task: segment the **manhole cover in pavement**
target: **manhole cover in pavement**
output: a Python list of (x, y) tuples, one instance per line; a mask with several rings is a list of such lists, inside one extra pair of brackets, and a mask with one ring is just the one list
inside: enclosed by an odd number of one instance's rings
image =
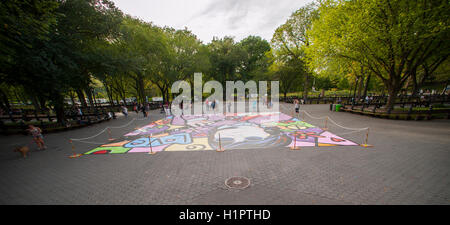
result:
[(237, 189), (242, 189), (246, 188), (250, 185), (250, 181), (248, 178), (242, 177), (230, 177), (232, 178), (228, 178), (225, 182), (225, 184), (228, 188)]

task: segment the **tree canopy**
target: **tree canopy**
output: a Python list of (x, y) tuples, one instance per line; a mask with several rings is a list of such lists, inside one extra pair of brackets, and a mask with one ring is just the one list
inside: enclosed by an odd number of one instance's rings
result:
[(263, 80), (278, 80), (285, 97), (290, 92), (303, 91), (303, 97), (307, 98), (312, 88), (325, 90), (333, 88), (352, 90), (355, 97), (364, 97), (369, 89), (386, 89), (389, 95), (387, 109), (391, 108), (400, 90), (409, 90), (415, 95), (420, 88), (438, 83), (447, 85), (449, 80), (450, 35), (449, 30), (449, 2), (444, 0), (429, 1), (387, 0), (319, 0), (304, 6), (293, 12), (287, 20), (276, 29), (270, 42), (258, 36), (249, 36), (239, 41), (230, 36), (216, 37), (209, 43), (203, 43), (189, 28), (179, 29), (159, 26), (125, 14), (109, 0), (11, 0), (0, 2), (0, 105), (4, 111), (10, 111), (12, 99), (31, 102), (37, 110), (54, 110), (62, 124), (65, 120), (66, 97), (77, 98), (84, 107), (95, 106), (94, 99), (99, 93), (113, 105), (135, 96), (137, 103), (146, 103), (148, 96), (160, 95), (169, 102), (171, 85), (178, 80), (185, 80), (192, 84), (195, 71), (206, 75), (204, 82), (213, 79), (225, 84), (228, 80), (256, 81)]

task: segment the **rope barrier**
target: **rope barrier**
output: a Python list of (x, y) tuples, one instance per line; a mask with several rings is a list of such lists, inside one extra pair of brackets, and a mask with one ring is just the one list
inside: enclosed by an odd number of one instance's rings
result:
[(72, 152), (73, 154), (68, 157), (71, 158), (77, 158), (83, 155), (81, 154), (76, 154), (75, 151), (75, 145), (74, 145), (72, 140), (70, 138), (69, 143), (70, 143), (72, 148)]
[[(301, 111), (303, 116), (302, 120), (305, 121), (305, 115), (313, 119), (320, 120), (325, 119), (325, 128), (321, 128), (324, 130), (328, 130), (328, 120), (335, 125), (340, 128), (348, 130), (352, 130), (350, 132), (342, 133), (336, 135), (345, 135), (360, 132), (366, 130), (366, 137), (364, 141), (363, 139), (364, 144), (359, 145), (365, 147), (372, 147), (372, 145), (369, 145), (368, 142), (369, 131), (369, 127), (361, 128), (352, 128), (343, 126), (339, 124), (328, 116), (319, 117), (315, 117), (308, 113), (307, 111), (303, 110), (299, 110), (298, 116), (294, 116), (293, 112), (291, 116), (297, 118), (299, 115)], [(280, 104), (288, 113), (290, 110), (286, 108), (285, 104)], [(296, 139), (294, 142), (294, 147), (290, 148), (292, 149), (296, 147)]]
[(134, 118), (129, 122), (121, 126), (111, 127), (113, 126), (108, 126), (104, 129), (98, 133), (94, 135), (84, 138), (78, 138), (80, 139), (72, 138), (71, 139), (71, 140), (79, 142), (85, 140), (94, 138), (98, 136), (106, 131), (108, 131), (109, 139), (112, 139), (110, 135), (111, 135), (111, 133), (110, 129), (118, 129), (126, 127), (130, 125), (135, 121), (140, 121), (147, 120), (147, 118), (142, 119), (138, 119)]
[(77, 139), (71, 138), (72, 141), (80, 141), (94, 138), (98, 136), (104, 132), (108, 129), (108, 127), (104, 129), (97, 134), (89, 137)]
[[(82, 154), (76, 154), (75, 151), (75, 146), (73, 142), (77, 142), (81, 143), (90, 144), (101, 145), (109, 143), (111, 141), (116, 140), (112, 137), (111, 133), (111, 129), (117, 129), (124, 128), (130, 126), (133, 122), (138, 121), (142, 121), (150, 119), (148, 118), (150, 117), (145, 117), (140, 119), (136, 118), (133, 118), (132, 120), (125, 124), (120, 126), (108, 126), (96, 134), (88, 137), (82, 138), (70, 138), (69, 141), (72, 147), (72, 152), (74, 153), (68, 157), (72, 158), (76, 158), (82, 156)], [(95, 138), (104, 133), (106, 130), (108, 133), (108, 141), (106, 142), (101, 143), (97, 142), (85, 141), (87, 140)], [(152, 151), (151, 140), (151, 135), (150, 138), (150, 154), (154, 154), (157, 153)]]

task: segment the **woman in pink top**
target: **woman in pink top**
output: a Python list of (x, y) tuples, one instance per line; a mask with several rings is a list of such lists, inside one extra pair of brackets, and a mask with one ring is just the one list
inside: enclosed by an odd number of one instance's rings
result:
[(31, 134), (33, 136), (33, 140), (35, 141), (38, 146), (39, 149), (42, 150), (46, 149), (47, 148), (43, 140), (42, 130), (38, 127), (32, 126), (34, 125), (29, 125), (29, 129), (28, 130)]

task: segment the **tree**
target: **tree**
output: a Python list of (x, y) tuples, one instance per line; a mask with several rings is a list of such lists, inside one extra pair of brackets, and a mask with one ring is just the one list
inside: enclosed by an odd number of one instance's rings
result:
[(211, 77), (218, 81), (224, 85), (227, 80), (238, 80), (242, 79), (241, 74), (239, 74), (239, 67), (244, 57), (244, 51), (237, 45), (235, 43), (232, 37), (225, 37), (221, 39), (214, 38), (208, 45), (210, 62), (211, 62), (211, 68), (210, 73)]
[[(32, 62), (23, 61), (22, 55), (30, 59), (30, 54), (34, 53), (36, 48), (44, 42), (48, 41), (48, 36), (51, 30), (51, 26), (56, 23), (56, 16), (55, 12), (58, 6), (57, 2), (50, 0), (35, 1), (27, 0), (22, 1), (14, 0), (9, 1), (4, 1), (0, 2), (0, 23), (2, 27), (0, 31), (0, 84), (2, 87), (0, 91), (1, 99), (1, 104), (4, 109), (10, 111), (10, 105), (6, 89), (16, 86), (20, 86), (25, 74), (20, 74), (17, 69)], [(34, 56), (34, 61), (38, 60), (39, 56)], [(29, 94), (31, 90), (27, 88)]]
[[(311, 28), (312, 22), (318, 15), (315, 4), (309, 4), (294, 12), (285, 23), (276, 29), (272, 39), (272, 45), (275, 50), (279, 52), (279, 54), (289, 58), (289, 60), (296, 60), (299, 64), (303, 64), (308, 61), (307, 56), (304, 51), (311, 43), (310, 36), (307, 31)], [(308, 93), (309, 79), (312, 75), (312, 70), (306, 67), (305, 70), (306, 72), (304, 77), (303, 96), (306, 101)]]
[(258, 36), (249, 36), (237, 43), (237, 47), (243, 51), (242, 60), (238, 68), (241, 77), (244, 82), (257, 78), (261, 74), (266, 73), (270, 64), (269, 63), (269, 59), (266, 53), (268, 53), (271, 49), (270, 44), (265, 40)]
[(299, 76), (299, 71), (305, 71), (305, 64), (299, 64), (298, 60), (291, 59), (285, 60), (273, 53), (271, 53), (271, 64), (267, 73), (268, 79), (279, 80), (280, 90), (284, 96), (285, 101), (288, 92), (296, 90), (296, 85), (302, 80), (303, 76)]
[(359, 63), (365, 68), (369, 70), (383, 82), (390, 95), (386, 106), (387, 110), (392, 110), (397, 95), (407, 79), (412, 76), (416, 76), (415, 70), (434, 55), (445, 57), (449, 52), (449, 26), (449, 18), (448, 11), (450, 10), (448, 1), (411, 1), (403, 0), (389, 1), (369, 0), (367, 1), (323, 1), (319, 8), (319, 18), (313, 22), (312, 28), (309, 33), (313, 44), (308, 48), (307, 52), (311, 59), (328, 61), (333, 59), (342, 58)]

